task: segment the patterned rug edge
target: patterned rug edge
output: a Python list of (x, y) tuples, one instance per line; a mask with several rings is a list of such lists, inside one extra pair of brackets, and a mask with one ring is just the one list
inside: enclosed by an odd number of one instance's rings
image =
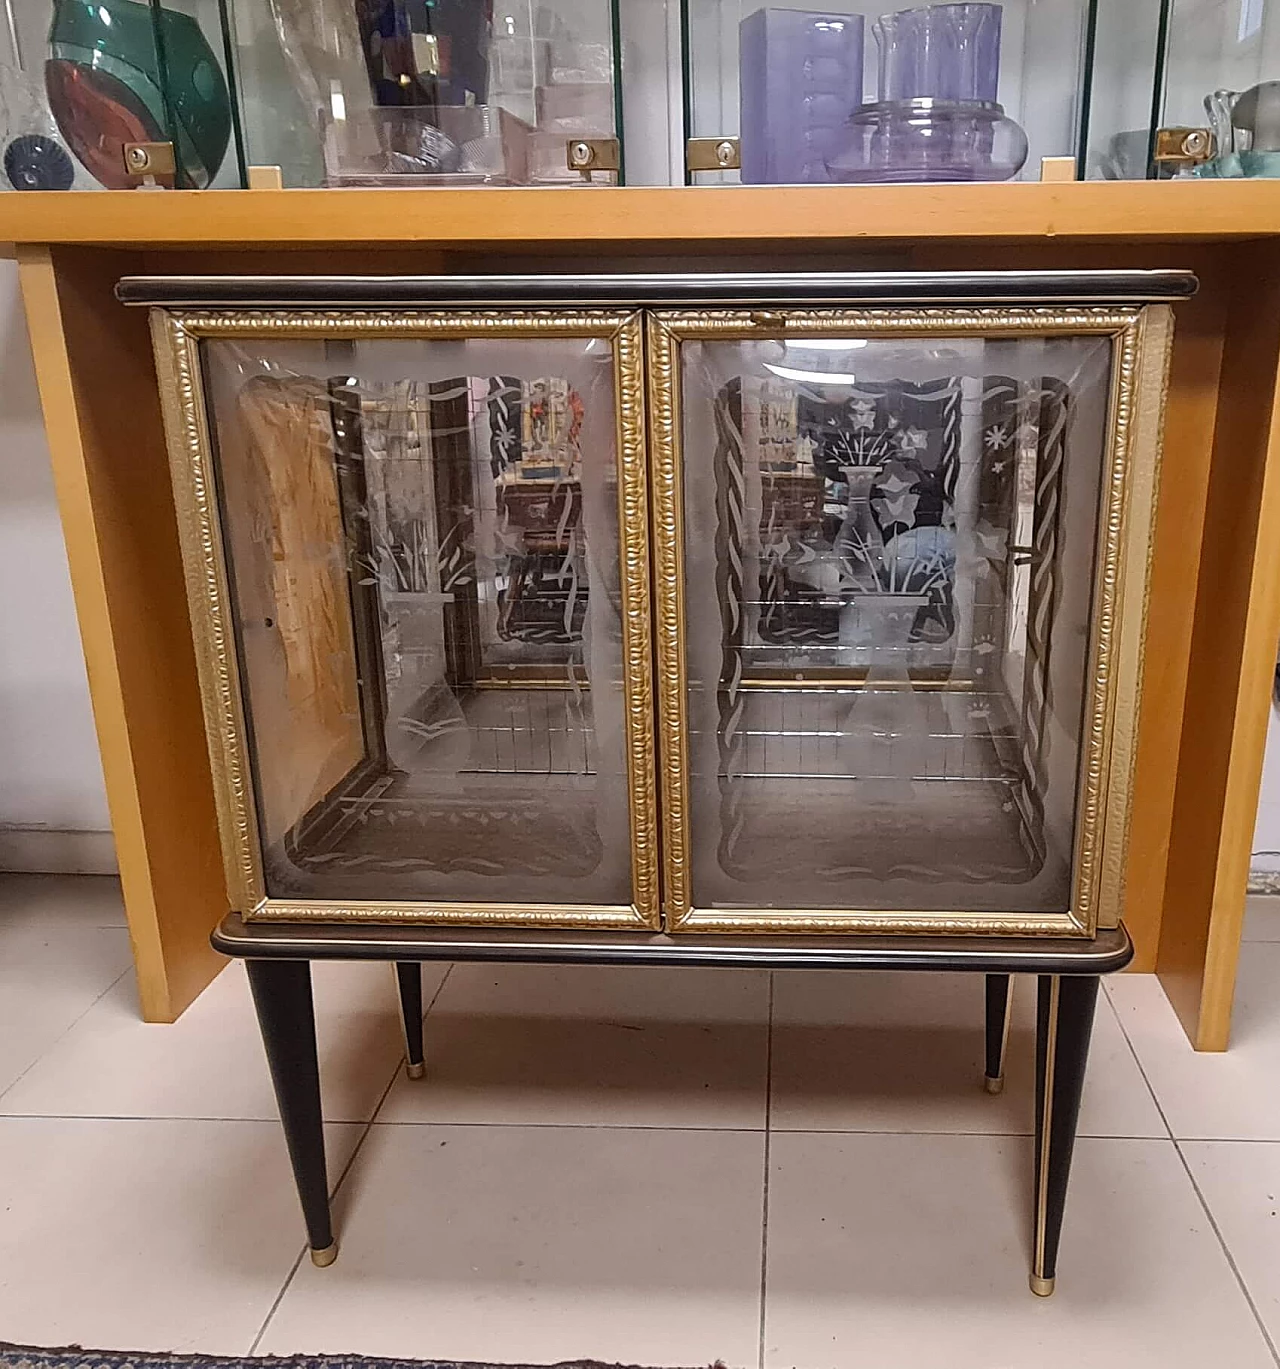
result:
[[(351, 1353), (315, 1355), (231, 1357), (196, 1354), (102, 1350), (73, 1345), (62, 1347), (33, 1347), (0, 1342), (0, 1369), (132, 1369), (132, 1365), (142, 1369), (644, 1369), (640, 1366), (606, 1363), (593, 1360), (577, 1360), (538, 1365), (447, 1360), (449, 1361), (375, 1357)], [(726, 1369), (722, 1361), (697, 1369)]]

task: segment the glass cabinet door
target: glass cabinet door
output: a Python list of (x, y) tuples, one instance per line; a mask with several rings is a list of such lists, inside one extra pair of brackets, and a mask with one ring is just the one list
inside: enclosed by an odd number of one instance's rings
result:
[(153, 180), (185, 189), (238, 187), (243, 181), (224, 13), (220, 0), (166, 0), (164, 6), (132, 0), (7, 0), (0, 52), (1, 186), (17, 189), (128, 189), (144, 183), (145, 177), (126, 166), (123, 149), (130, 143), (171, 143), (174, 167), (158, 169)]
[[(616, 17), (613, 0), (546, 3), (530, 0), (222, 0), (233, 15), (249, 162), (280, 166), (286, 185), (352, 186), (582, 184), (586, 172), (597, 185), (617, 181), (620, 159)], [(571, 166), (569, 148), (579, 142), (587, 148)]]
[(1280, 6), (1272, 0), (1216, 0), (1166, 0), (1168, 11), (1159, 118), (1160, 126), (1205, 126), (1214, 134), (1217, 155), (1194, 170), (1200, 175), (1227, 177), (1272, 177), (1280, 175)]
[(697, 182), (731, 180), (755, 183), (997, 181), (1024, 175), (1037, 180), (1042, 156), (1076, 155), (1093, 3), (1084, 0), (1039, 5), (1032, 0), (894, 7), (872, 0), (841, 0), (825, 8), (805, 8), (801, 0), (765, 6), (746, 0), (683, 0), (686, 124), (691, 178)]
[(1087, 144), (1087, 174), (1107, 178), (1142, 178), (1150, 175), (1221, 178), (1280, 176), (1280, 5), (1274, 0), (1136, 0), (1098, 5), (1097, 34), (1091, 71)]
[(1145, 528), (1138, 461), (1126, 472), (1125, 434), (1133, 399), (1115, 322), (1084, 309), (1050, 328), (1032, 311), (991, 311), (988, 334), (979, 309), (949, 327), (945, 309), (926, 315), (794, 313), (755, 323), (750, 315), (667, 315), (655, 334), (654, 374), (674, 377), (656, 396), (654, 411), (667, 911), (676, 924), (707, 928), (1078, 931), (1116, 914), (1117, 887), (1101, 874), (1102, 815), (1126, 788), (1126, 762), (1107, 729), (1132, 726), (1131, 703), (1117, 707), (1114, 674), (1119, 512), (1131, 484), (1130, 534)]
[(207, 633), (206, 704), (221, 745), (224, 821), (236, 849), (232, 874), (246, 913), (311, 918), (336, 905), (349, 917), (632, 925), (657, 919), (649, 662), (647, 538), (638, 318), (600, 313), (568, 323), (518, 316), (424, 317), (392, 337), (378, 317), (295, 316), (279, 335), (260, 336), (230, 320), (170, 325), (171, 353), (201, 370), (204, 417), (170, 394), (171, 420), (196, 436), (174, 468), (200, 530), (187, 556), (220, 538), (226, 589), (196, 592), (196, 623)]

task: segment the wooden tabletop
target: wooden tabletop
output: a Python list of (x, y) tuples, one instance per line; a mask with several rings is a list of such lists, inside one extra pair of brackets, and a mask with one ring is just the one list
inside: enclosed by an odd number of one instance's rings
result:
[(1234, 180), (868, 186), (482, 189), (26, 192), (0, 195), (0, 244), (293, 247), (333, 244), (472, 245), (697, 243), (870, 240), (888, 242), (928, 238), (1018, 240), (1058, 237), (1080, 241), (1236, 240), (1280, 235), (1280, 181)]

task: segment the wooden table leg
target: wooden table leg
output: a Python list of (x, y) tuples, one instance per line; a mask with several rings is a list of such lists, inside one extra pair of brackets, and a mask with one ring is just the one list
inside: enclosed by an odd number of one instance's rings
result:
[(1004, 1086), (1004, 1069), (1010, 1022), (1014, 977), (1008, 974), (987, 974), (985, 978), (986, 1022), (985, 1070), (984, 1087), (989, 1094), (1000, 1094)]
[(1034, 1237), (1031, 1288), (1039, 1297), (1053, 1293), (1060, 1236), (1099, 982), (1098, 976), (1047, 976), (1039, 976), (1038, 993)]
[(332, 1263), (337, 1255), (330, 1214), (310, 966), (308, 960), (248, 960), (246, 966), (305, 1222), (312, 1262), (321, 1268)]
[(425, 1073), (424, 1058), (422, 976), (420, 963), (415, 961), (400, 961), (396, 965), (406, 1047), (406, 1074), (411, 1079), (421, 1079)]

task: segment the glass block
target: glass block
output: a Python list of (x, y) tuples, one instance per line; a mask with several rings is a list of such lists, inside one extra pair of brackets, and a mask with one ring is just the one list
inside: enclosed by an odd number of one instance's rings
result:
[(202, 348), (217, 464), (217, 482), (268, 896), (275, 899), (629, 905), (632, 885), (620, 592), (616, 402), (611, 341), (546, 337), (533, 339), (286, 341), (208, 340)]
[[(586, 0), (571, 7), (525, 0), (283, 0), (226, 0), (233, 14), (248, 162), (281, 167), (285, 185), (367, 186), (584, 184), (583, 173), (568, 166), (570, 141), (621, 138), (615, 76), (617, 46), (614, 10), (609, 0)], [(591, 184), (613, 183), (618, 173), (605, 169), (592, 172)]]
[(681, 345), (684, 594), (692, 902), (698, 909), (840, 909), (1060, 913), (1070, 908), (1084, 716), (1090, 673), (1091, 588), (1107, 442), (1112, 353), (1108, 339), (1090, 336), (978, 337), (685, 340)]
[(1038, 176), (1040, 157), (1076, 154), (1084, 106), (1084, 79), (1093, 8), (1089, 0), (923, 5), (894, 11), (868, 0), (850, 0), (818, 11), (795, 3), (763, 7), (751, 0), (682, 0), (686, 136), (693, 139), (740, 139), (741, 171), (694, 172), (693, 180), (778, 183), (994, 180)]
[(163, 170), (151, 181), (194, 189), (240, 186), (243, 178), (223, 10), (218, 0), (168, 0), (164, 6), (129, 0), (9, 0), (0, 52), (0, 113), (3, 117), (0, 185), (18, 189), (126, 189), (146, 184), (147, 176), (131, 173), (123, 158), (128, 143), (172, 143), (175, 166), (171, 177)]

